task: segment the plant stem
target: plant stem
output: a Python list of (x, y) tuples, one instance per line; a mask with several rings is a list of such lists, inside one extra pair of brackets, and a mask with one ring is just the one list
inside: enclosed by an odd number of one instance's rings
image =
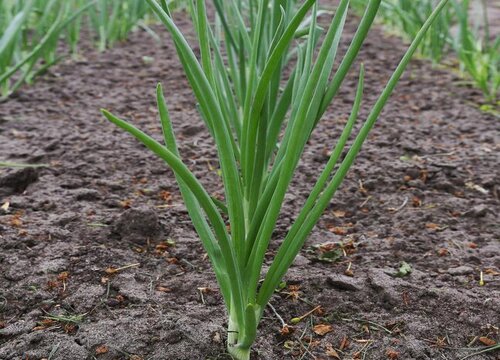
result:
[(230, 313), (229, 315), (228, 328), (228, 332), (227, 349), (229, 354), (236, 360), (249, 360), (251, 351), (250, 346), (246, 346), (246, 344), (243, 344), (245, 335), (244, 333), (243, 324), (238, 324), (237, 319), (235, 315)]
[(243, 349), (239, 347), (235, 346), (231, 347), (228, 347), (228, 351), (231, 356), (236, 360), (250, 360), (250, 350), (249, 348)]

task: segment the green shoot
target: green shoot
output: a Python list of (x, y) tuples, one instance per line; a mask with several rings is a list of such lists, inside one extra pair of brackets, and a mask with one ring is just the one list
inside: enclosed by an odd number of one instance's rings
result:
[[(287, 192), (308, 140), (351, 69), (376, 15), (382, 0), (370, 0), (347, 52), (342, 58), (337, 52), (349, 9), (350, 0), (341, 0), (329, 25), (324, 31), (317, 25), (318, 5), (316, 0), (306, 0), (302, 2), (276, 0), (250, 1), (214, 1), (216, 20), (210, 24), (205, 2), (201, 0), (191, 1), (190, 11), (200, 50), (199, 59), (177, 26), (165, 1), (146, 0), (172, 36), (180, 60), (197, 100), (201, 116), (216, 144), (225, 194), (225, 202), (215, 201), (181, 159), (166, 102), (160, 84), (157, 89), (157, 100), (164, 138), (163, 145), (129, 123), (103, 109), (103, 114), (110, 121), (134, 136), (172, 168), (194, 226), (212, 263), (228, 311), (228, 351), (236, 359), (249, 360), (251, 347), (257, 335), (257, 328), (267, 303), (342, 182), (403, 73), (428, 30), (448, 1), (441, 0), (425, 22), (388, 82), (350, 146), (347, 145), (362, 104), (364, 81), (364, 67), (360, 66), (359, 79), (350, 117), (335, 145), (329, 160), (321, 172), (298, 216), (285, 237), (267, 272), (263, 272), (264, 261)], [(337, 57), (341, 64), (335, 71)], [(340, 159), (345, 149), (348, 155)], [(229, 227), (224, 220), (227, 213)]]
[(99, 49), (103, 50), (109, 47), (117, 41), (125, 39), (130, 32), (139, 25), (153, 35), (153, 31), (142, 22), (151, 12), (147, 3), (142, 0), (126, 0), (122, 1), (100, 0), (28, 0), (24, 1), (10, 0), (1, 0), (0, 5), (0, 100), (6, 99), (24, 84), (30, 84), (40, 75), (63, 59), (66, 54), (61, 55), (59, 49), (60, 42), (63, 38), (69, 45), (71, 53), (76, 55), (83, 23), (89, 23), (97, 35)]
[[(463, 77), (469, 78), (474, 85), (482, 91), (487, 102), (494, 104), (498, 98), (500, 89), (500, 35), (493, 40), (490, 33), (486, 6), (486, 1), (482, 0), (483, 12), (481, 19), (484, 30), (482, 35), (473, 25), (469, 15), (471, 4), (470, 0), (450, 0), (452, 6), (447, 7), (438, 17), (434, 26), (426, 35), (419, 48), (419, 52), (425, 57), (429, 58), (435, 63), (440, 63), (453, 51), (459, 62), (459, 66)], [(385, 0), (381, 6), (381, 18), (392, 30), (402, 34), (406, 39), (413, 40), (427, 17), (431, 12), (436, 0), (423, 0), (419, 1), (403, 0)], [(358, 8), (366, 4), (368, 0), (353, 0), (354, 4)], [(455, 26), (459, 31), (451, 31)]]

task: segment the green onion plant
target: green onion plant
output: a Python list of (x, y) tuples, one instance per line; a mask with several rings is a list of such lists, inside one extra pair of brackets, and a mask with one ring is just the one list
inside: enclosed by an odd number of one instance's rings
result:
[(87, 9), (92, 6), (93, 1), (78, 9), (73, 9), (70, 2), (59, 3), (55, 0), (48, 1), (36, 0), (28, 0), (15, 3), (7, 3), (1, 5), (3, 15), (0, 24), (4, 29), (0, 39), (0, 99), (5, 99), (18, 89), (23, 83), (31, 83), (34, 78), (61, 59), (57, 54), (58, 40), (67, 26), (76, 19)]
[(484, 22), (485, 34), (483, 38), (477, 31), (473, 29), (469, 17), (470, 0), (461, 0), (463, 1), (453, 3), (458, 18), (459, 32), (453, 44), (460, 63), (461, 70), (471, 77), (476, 86), (483, 92), (487, 101), (494, 103), (498, 99), (500, 88), (500, 35), (497, 35), (494, 41), (490, 38), (488, 19), (486, 15), (486, 7), (483, 8), (484, 14)]
[[(396, 32), (409, 40), (413, 40), (439, 0), (383, 0), (381, 4), (380, 13), (380, 17), (383, 23), (388, 26), (391, 31)], [(448, 53), (453, 42), (452, 27), (456, 21), (456, 16), (454, 12), (454, 7), (449, 6), (442, 11), (436, 20), (432, 28), (427, 32), (418, 49), (418, 53), (425, 57), (429, 58), (435, 63), (441, 62)], [(365, 6), (368, 0), (353, 0), (355, 8), (359, 9)], [(452, 2), (457, 0), (451, 0)]]
[[(349, 119), (334, 145), (330, 158), (320, 173), (299, 214), (285, 236), (267, 272), (263, 272), (263, 265), (285, 196), (309, 138), (338, 91), (345, 77), (352, 67), (380, 6), (381, 0), (369, 0), (347, 52), (341, 56), (338, 51), (350, 4), (350, 0), (341, 0), (329, 25), (324, 29), (317, 23), (318, 5), (316, 0), (294, 1), (279, 0), (239, 1), (213, 0), (216, 17), (210, 22), (205, 0), (190, 1), (190, 11), (201, 55), (197, 56), (175, 23), (166, 1), (146, 0), (172, 36), (180, 60), (198, 103), (199, 112), (216, 144), (225, 194), (224, 202), (213, 198), (181, 159), (161, 85), (157, 87), (157, 102), (165, 143), (160, 143), (129, 123), (103, 109), (103, 114), (110, 121), (134, 136), (168, 164), (173, 170), (193, 224), (211, 261), (228, 313), (228, 351), (236, 359), (249, 359), (251, 346), (256, 338), (258, 325), (269, 300), (343, 180), (427, 30), (448, 1), (442, 0), (425, 22), (386, 85), (351, 144), (347, 146), (361, 107), (364, 82), (364, 68), (360, 66), (358, 84)], [(341, 156), (347, 147), (347, 156)]]
[[(120, 1), (98, 0), (0, 0), (0, 100), (5, 99), (26, 83), (32, 83), (36, 77), (61, 60), (66, 54), (61, 54), (61, 39), (65, 40), (69, 46), (70, 52), (76, 55), (82, 29), (82, 24), (89, 24), (91, 28), (91, 34), (98, 38), (98, 49), (103, 50), (109, 47), (116, 41), (125, 39), (129, 32), (139, 25), (153, 35), (153, 31), (145, 23), (151, 11), (147, 3), (142, 0), (126, 0)], [(171, 3), (179, 7), (180, 0), (176, 0)]]
[[(489, 29), (486, 0), (482, 0), (483, 14), (481, 18), (483, 29), (482, 33), (475, 26), (469, 16), (472, 4), (470, 0), (450, 0), (451, 6), (445, 8), (437, 18), (434, 26), (425, 36), (418, 50), (421, 55), (430, 59), (435, 63), (441, 63), (453, 52), (457, 59), (463, 77), (471, 79), (473, 84), (482, 91), (487, 102), (494, 103), (499, 98), (500, 84), (500, 35), (492, 39)], [(401, 33), (406, 39), (413, 40), (438, 0), (383, 0), (380, 9), (381, 19), (391, 29)], [(365, 6), (368, 0), (353, 0), (355, 7), (359, 8)]]
[(103, 51), (114, 44), (114, 42), (126, 39), (130, 31), (137, 25), (139, 21), (145, 17), (149, 10), (147, 3), (143, 0), (114, 1), (110, 0), (97, 0), (96, 6), (92, 7), (89, 12), (90, 18), (90, 23), (98, 35), (98, 50)]

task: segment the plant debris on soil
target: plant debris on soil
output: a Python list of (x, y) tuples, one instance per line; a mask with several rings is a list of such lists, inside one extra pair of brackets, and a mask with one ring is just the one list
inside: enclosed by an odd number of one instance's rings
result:
[[(215, 197), (222, 196), (214, 146), (197, 113), (194, 100), (168, 36), (158, 27), (163, 42), (159, 44), (145, 32), (135, 32), (129, 41), (105, 53), (88, 52), (85, 59), (56, 65), (44, 78), (0, 106), (0, 161), (46, 166), (0, 168), (0, 360), (29, 359), (73, 360), (82, 359), (229, 359), (224, 347), (226, 321), (224, 307), (213, 273), (184, 206), (172, 172), (138, 142), (103, 119), (98, 109), (107, 108), (160, 139), (161, 131), (156, 112), (154, 92), (157, 81), (163, 83), (183, 158)], [(422, 60), (415, 60), (399, 85), (352, 170), (266, 309), (252, 357), (261, 359), (499, 359), (500, 296), (499, 157), (499, 120), (469, 105), (482, 96), (477, 90), (456, 86), (459, 78)], [(334, 135), (340, 131), (353, 101), (357, 74), (352, 72), (312, 138), (289, 193), (269, 254), (271, 258), (313, 184), (319, 168), (326, 164)], [(359, 58), (366, 64), (364, 117), (406, 48), (402, 42), (374, 28)], [(193, 34), (185, 14), (175, 16), (182, 31)], [(356, 30), (355, 18), (345, 24), (348, 36)]]

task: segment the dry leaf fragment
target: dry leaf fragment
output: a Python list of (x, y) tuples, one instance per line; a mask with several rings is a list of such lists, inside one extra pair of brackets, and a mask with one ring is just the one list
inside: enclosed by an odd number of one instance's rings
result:
[(105, 269), (105, 272), (110, 275), (117, 273), (118, 271), (117, 269), (112, 267), (109, 267)]
[(354, 277), (354, 273), (352, 269), (349, 268), (345, 270), (344, 273), (345, 275), (350, 277)]
[(424, 183), (426, 183), (428, 176), (428, 170), (424, 169), (423, 168), (420, 172), (419, 176), (420, 180)]
[(334, 210), (333, 213), (335, 217), (340, 218), (344, 218), (346, 214), (346, 212), (341, 210)]
[(484, 337), (480, 337), (479, 340), (481, 343), (487, 346), (491, 346), (496, 345), (496, 341), (487, 337), (483, 336)]
[(47, 282), (47, 288), (50, 290), (54, 289), (59, 287), (59, 282), (50, 280), (48, 281)]
[(130, 199), (126, 199), (124, 200), (119, 202), (120, 206), (125, 209), (129, 209), (132, 205), (133, 201)]
[(170, 257), (166, 259), (167, 263), (172, 264), (170, 265), (175, 265), (179, 264), (179, 259), (178, 259), (174, 257)]
[(434, 230), (439, 228), (439, 225), (434, 223), (428, 223), (425, 225), (427, 229), (429, 229)]
[(318, 324), (313, 327), (313, 331), (318, 335), (323, 336), (333, 331), (333, 329), (332, 325), (328, 324)]
[(449, 252), (448, 249), (444, 248), (441, 248), (437, 251), (438, 255), (438, 256), (443, 257), (447, 255), (448, 255)]
[(466, 185), (466, 187), (472, 190), (475, 190), (485, 195), (489, 193), (489, 191), (478, 185), (473, 183), (474, 182), (468, 182), (464, 185)]
[(400, 353), (393, 349), (389, 348), (386, 352), (387, 358), (391, 360), (397, 360), (399, 357)]
[(77, 329), (76, 325), (69, 323), (65, 324), (64, 324), (63, 328), (64, 332), (68, 334), (72, 334), (76, 333)]
[(22, 213), (20, 212), (18, 212), (12, 216), (10, 220), (10, 225), (13, 227), (17, 227), (17, 228), (21, 227), (23, 223), (21, 219)]
[(163, 243), (156, 245), (155, 250), (155, 251), (158, 255), (162, 255), (163, 254), (168, 250), (169, 246), (169, 245), (165, 243)]
[(119, 268), (109, 267), (104, 270), (108, 275), (112, 275), (120, 271), (125, 270), (131, 268), (140, 266), (139, 262), (134, 264), (131, 264), (120, 267)]
[(55, 325), (55, 321), (51, 319), (44, 319), (37, 323), (37, 326), (32, 329), (32, 331), (35, 331), (44, 330), (51, 327)]
[(346, 235), (348, 231), (346, 227), (337, 227), (333, 226), (328, 228), (329, 231), (337, 235)]
[(495, 271), (494, 269), (489, 268), (484, 270), (484, 273), (489, 275), (496, 276), (500, 275), (500, 272)]
[(341, 359), (338, 353), (333, 347), (331, 344), (328, 344), (326, 347), (326, 355), (329, 357), (334, 358), (339, 360)]
[(280, 329), (280, 334), (283, 336), (287, 336), (294, 332), (295, 328), (286, 324)]
[(5, 202), (1, 207), (2, 210), (6, 212), (8, 211), (10, 204), (9, 202)]
[(96, 348), (95, 353), (97, 355), (108, 353), (109, 350), (107, 346), (105, 345), (101, 345)]
[(171, 290), (170, 288), (162, 286), (157, 286), (156, 289), (157, 291), (162, 292), (170, 292)]
[(325, 310), (320, 306), (318, 306), (314, 308), (313, 314), (317, 316), (323, 316), (325, 314)]
[(61, 272), (57, 277), (58, 280), (61, 281), (66, 281), (69, 277), (69, 272), (65, 271), (63, 272)]
[(339, 348), (342, 351), (348, 348), (348, 347), (350, 343), (350, 342), (347, 336), (344, 336), (340, 343)]
[(170, 203), (172, 199), (172, 196), (170, 192), (164, 190), (160, 192), (160, 198), (164, 201), (168, 203)]
[(222, 338), (220, 333), (219, 332), (215, 332), (213, 336), (213, 340), (214, 342), (219, 344), (222, 343)]

